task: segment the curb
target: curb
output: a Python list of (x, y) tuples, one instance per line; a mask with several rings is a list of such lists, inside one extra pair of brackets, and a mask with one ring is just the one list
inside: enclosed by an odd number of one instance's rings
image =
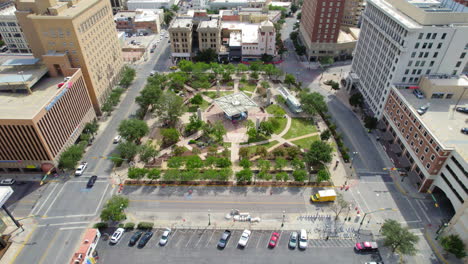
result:
[(285, 184), (267, 184), (263, 185), (253, 184), (244, 184), (238, 185), (233, 183), (231, 184), (181, 184), (175, 184), (155, 183), (125, 183), (122, 185), (127, 186), (159, 186), (163, 187), (184, 186), (189, 186), (194, 187), (198, 186), (203, 187), (321, 187), (336, 188), (340, 188), (343, 186), (338, 186), (330, 185), (328, 186), (312, 184), (302, 184), (304, 185), (296, 184), (292, 185), (294, 184), (289, 185)]
[(439, 259), (440, 260), (444, 263), (446, 264), (450, 264), (449, 263), (442, 255), (439, 251), (437, 247), (432, 239), (428, 234), (427, 230), (425, 230), (424, 235), (424, 236), (429, 243), (431, 248), (435, 253)]

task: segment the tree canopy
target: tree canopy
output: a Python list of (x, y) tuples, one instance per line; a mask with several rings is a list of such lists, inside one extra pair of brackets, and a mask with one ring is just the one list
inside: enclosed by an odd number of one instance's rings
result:
[(333, 147), (327, 143), (322, 141), (314, 141), (311, 145), (309, 150), (305, 154), (304, 160), (309, 164), (314, 165), (325, 164), (331, 162), (332, 159)]
[(144, 121), (136, 119), (124, 119), (126, 120), (122, 120), (118, 128), (119, 135), (120, 135), (125, 139), (128, 141), (134, 142), (138, 142), (141, 138), (148, 134), (149, 130), (149, 129), (148, 125)]
[(178, 96), (172, 91), (164, 91), (161, 96), (157, 103), (155, 105), (155, 115), (160, 118), (163, 122), (170, 126), (174, 126), (179, 119), (184, 113), (185, 109), (182, 97)]
[(107, 202), (104, 206), (103, 211), (102, 209), (100, 217), (102, 221), (112, 221), (117, 222), (122, 221), (126, 219), (126, 216), (124, 212), (124, 209), (128, 207), (129, 203), (129, 199), (125, 197), (118, 195), (113, 195)]
[(415, 255), (417, 251), (415, 246), (419, 240), (418, 236), (410, 232), (408, 228), (402, 226), (398, 221), (391, 219), (386, 219), (381, 229), (381, 233), (384, 237), (384, 245), (390, 247), (393, 253), (398, 252), (404, 255)]
[(324, 96), (316, 92), (310, 93), (309, 93), (304, 92), (300, 94), (300, 99), (302, 106), (303, 110), (307, 113), (311, 115), (314, 115), (322, 113), (326, 113), (328, 111), (328, 107), (325, 101), (325, 100)]

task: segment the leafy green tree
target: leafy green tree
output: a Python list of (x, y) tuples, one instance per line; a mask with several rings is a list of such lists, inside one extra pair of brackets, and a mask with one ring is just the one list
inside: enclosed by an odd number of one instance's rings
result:
[(153, 180), (159, 179), (161, 175), (161, 171), (158, 169), (155, 168), (153, 169), (148, 170), (147, 175), (148, 178), (151, 179), (155, 179)]
[(285, 182), (289, 180), (289, 176), (288, 173), (284, 172), (279, 172), (281, 173), (277, 173), (275, 176), (275, 177), (277, 181), (283, 181)]
[(249, 149), (246, 147), (242, 147), (240, 148), (239, 149), (239, 156), (241, 159), (245, 159), (249, 157), (250, 153)]
[(244, 169), (236, 173), (236, 178), (238, 182), (251, 182), (252, 180), (253, 172), (249, 169)]
[(167, 165), (170, 168), (178, 169), (182, 167), (184, 164), (184, 159), (181, 157), (173, 156), (175, 157), (172, 157), (168, 160)]
[(283, 158), (279, 157), (275, 159), (275, 169), (279, 171), (283, 169), (287, 164), (287, 161)]
[(177, 12), (179, 10), (179, 6), (174, 4), (174, 5), (171, 6), (171, 10), (175, 12)]
[(324, 131), (320, 134), (320, 136), (321, 140), (326, 141), (331, 137), (331, 133), (329, 129), (328, 129)]
[(271, 165), (270, 161), (266, 160), (258, 160), (257, 165), (260, 170), (260, 171), (264, 171), (266, 172), (270, 170)]
[(79, 144), (77, 145), (72, 145), (61, 154), (59, 160), (59, 167), (65, 169), (75, 169), (76, 165), (77, 165), (78, 161), (80, 161), (83, 155), (84, 150), (84, 146), (83, 144)]
[(293, 171), (292, 175), (295, 181), (303, 182), (304, 181), (307, 179), (307, 171), (302, 169), (298, 170)]
[(186, 167), (187, 169), (191, 169), (202, 168), (204, 165), (204, 163), (199, 156), (193, 155), (195, 156), (189, 156), (185, 158), (186, 162), (185, 160)]
[(374, 117), (366, 115), (364, 119), (364, 124), (367, 129), (372, 130), (376, 128), (378, 124), (378, 119)]
[(349, 101), (350, 105), (354, 107), (362, 107), (364, 103), (364, 99), (361, 93), (360, 92), (356, 92), (350, 96)]
[(101, 111), (105, 113), (109, 113), (109, 114), (113, 111), (114, 107), (110, 101), (106, 101), (103, 105), (101, 109)]
[(260, 60), (264, 62), (264, 63), (268, 63), (273, 61), (273, 56), (269, 55), (265, 53), (263, 55), (262, 53)]
[(188, 72), (192, 72), (194, 68), (195, 64), (191, 61), (186, 60), (182, 60), (178, 62), (178, 66), (181, 71)]
[(262, 62), (257, 62), (253, 61), (255, 62), (251, 62), (249, 67), (251, 71), (252, 71), (256, 72), (261, 70), (262, 66)]
[(260, 124), (259, 128), (259, 132), (267, 136), (270, 136), (274, 131), (274, 127), (272, 123), (268, 121), (262, 121)]
[(290, 146), (292, 147), (287, 147), (286, 150), (287, 154), (290, 160), (291, 159), (296, 159), (299, 155), (301, 153), (301, 149), (299, 147), (295, 146)]
[(140, 160), (146, 163), (157, 156), (158, 156), (159, 152), (154, 146), (153, 146), (151, 141), (150, 141), (145, 144), (146, 145), (141, 146), (139, 152), (140, 156)]
[(128, 141), (135, 142), (139, 142), (139, 140), (143, 137), (148, 134), (149, 130), (149, 129), (148, 125), (144, 121), (136, 119), (124, 119), (126, 120), (122, 120), (120, 124), (119, 123), (118, 131), (121, 136)]
[(292, 164), (290, 165), (296, 169), (304, 169), (305, 167), (305, 165), (303, 161), (296, 157), (296, 158), (293, 159), (290, 164)]
[(162, 145), (165, 147), (172, 145), (178, 142), (180, 136), (178, 131), (174, 128), (166, 128), (168, 129), (163, 129), (161, 130), (161, 134), (163, 138), (162, 141)]
[(237, 68), (237, 72), (239, 73), (243, 73), (247, 71), (248, 71), (248, 66), (244, 64), (242, 64), (242, 63), (238, 65)]
[(331, 162), (332, 159), (333, 147), (327, 143), (322, 141), (314, 141), (311, 145), (309, 151), (305, 153), (305, 155), (304, 159), (307, 163), (316, 166), (314, 165), (325, 164)]
[(199, 94), (196, 95), (189, 101), (193, 104), (197, 105), (201, 105), (203, 102), (203, 97)]
[(99, 124), (98, 124), (96, 119), (93, 120), (93, 121), (86, 123), (86, 124), (83, 130), (84, 132), (89, 134), (93, 134), (97, 132), (99, 127)]
[(173, 92), (167, 91), (163, 93), (155, 106), (155, 115), (171, 127), (175, 125), (180, 118), (185, 112), (184, 102), (182, 97), (178, 96)]
[(249, 159), (241, 159), (239, 163), (239, 165), (245, 169), (249, 169), (251, 167), (252, 163)]
[(266, 89), (270, 88), (270, 84), (266, 81), (263, 81), (260, 83), (261, 87), (262, 87)]
[(256, 149), (256, 155), (258, 155), (263, 158), (264, 158), (268, 155), (268, 151), (266, 147), (264, 146), (257, 146)]
[(163, 19), (165, 24), (168, 25), (169, 25), (172, 20), (174, 17), (174, 13), (172, 11), (168, 11), (168, 10), (164, 12), (164, 17)]
[(205, 123), (203, 127), (204, 135), (207, 136), (215, 142), (220, 143), (223, 141), (223, 138), (227, 131), (222, 122), (218, 120), (218, 121), (215, 122), (211, 124), (207, 123)]
[(296, 84), (296, 77), (295, 79), (294, 75), (290, 74), (286, 74), (285, 76), (284, 83), (288, 85), (290, 88), (291, 86)]
[(304, 92), (300, 94), (300, 99), (302, 106), (303, 110), (310, 115), (315, 115), (321, 113), (326, 113), (328, 110), (327, 104), (326, 104), (324, 96), (316, 92), (310, 93), (309, 93)]
[(140, 168), (132, 167), (128, 169), (128, 177), (131, 179), (139, 179), (143, 178), (147, 174), (148, 170), (144, 168)]
[(126, 65), (127, 66), (124, 66), (122, 73), (122, 77), (120, 83), (120, 85), (124, 87), (128, 87), (136, 76), (136, 72), (135, 69), (132, 68)]
[(390, 247), (393, 253), (398, 252), (404, 255), (415, 255), (417, 251), (415, 245), (419, 242), (419, 237), (411, 232), (406, 227), (402, 227), (398, 221), (391, 219), (386, 219), (383, 224), (381, 228), (381, 233), (384, 237), (384, 245)]
[(203, 62), (207, 63), (216, 62), (218, 61), (218, 56), (215, 50), (211, 48), (209, 48), (202, 51), (198, 51), (197, 55), (194, 58), (195, 61), (199, 62)]
[(330, 179), (330, 175), (326, 169), (322, 169), (317, 172), (317, 179), (316, 177), (317, 182), (329, 181)]
[(190, 134), (194, 133), (194, 132), (198, 131), (203, 127), (204, 123), (202, 120), (200, 120), (196, 114), (194, 114), (190, 116), (189, 121), (185, 128), (185, 133)]
[(119, 151), (121, 157), (125, 159), (132, 160), (133, 160), (139, 151), (139, 146), (134, 143), (135, 142), (130, 141), (126, 141), (121, 143), (117, 146), (117, 150)]
[(221, 168), (227, 168), (231, 166), (232, 164), (232, 163), (229, 158), (216, 158), (215, 163), (216, 167)]
[(463, 241), (460, 237), (461, 236), (457, 235), (452, 234), (452, 235), (445, 236), (441, 238), (440, 242), (444, 250), (453, 254), (458, 258), (461, 259), (465, 257), (466, 256), (465, 245)]
[(126, 216), (124, 212), (124, 209), (128, 207), (129, 203), (129, 199), (123, 196), (117, 195), (113, 195), (107, 202), (104, 206), (103, 211), (102, 209), (100, 217), (102, 221), (107, 221), (118, 222), (122, 221), (126, 219)]
[(170, 80), (170, 87), (175, 90), (173, 91), (178, 91), (182, 89), (189, 78), (188, 74), (184, 72), (173, 72), (168, 75), (168, 76)]
[(257, 174), (257, 178), (269, 181), (270, 180), (273, 178), (271, 174), (270, 174), (266, 171), (261, 171)]
[(254, 80), (258, 80), (259, 79), (259, 75), (256, 71), (252, 71), (254, 72), (251, 72), (250, 77)]
[(302, 14), (301, 12), (297, 14), (296, 18), (299, 20), (301, 20)]
[(323, 56), (325, 57), (320, 57), (319, 62), (321, 63), (319, 64), (325, 65), (329, 65), (334, 63), (334, 61), (333, 57), (327, 56)]
[(291, 12), (294, 13), (300, 8), (296, 5), (294, 4), (293, 3), (290, 7)]

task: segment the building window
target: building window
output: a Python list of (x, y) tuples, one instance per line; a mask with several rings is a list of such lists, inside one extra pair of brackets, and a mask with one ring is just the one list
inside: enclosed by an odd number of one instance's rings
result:
[(416, 43), (414, 48), (417, 49), (419, 47), (419, 43), (420, 42)]
[(460, 67), (461, 63), (461, 61), (458, 61), (455, 66), (456, 67)]
[(439, 152), (440, 151), (440, 147), (438, 146), (436, 146), (435, 150), (436, 148), (436, 152)]
[(434, 65), (434, 61), (431, 61), (429, 66), (432, 67)]
[(422, 39), (423, 35), (423, 33), (419, 33), (418, 39)]
[(460, 55), (460, 59), (463, 59), (465, 57), (466, 53), (464, 52)]
[(419, 153), (419, 148), (416, 148), (415, 151), (417, 153)]
[(433, 160), (434, 162), (435, 156), (433, 153), (430, 158), (432, 162)]
[(433, 139), (431, 138), (429, 141), (430, 145), (431, 144), (433, 143)]
[(446, 93), (446, 99), (450, 99), (454, 96), (453, 95), (452, 93), (448, 93), (447, 95)]
[(427, 170), (428, 169), (431, 167), (430, 163), (427, 163), (426, 166)]
[(423, 140), (420, 140), (419, 144), (422, 145), (423, 144)]
[(433, 56), (433, 58), (437, 58), (438, 54), (438, 52), (435, 52)]
[(445, 39), (445, 38), (447, 34), (448, 33), (443, 33), (441, 37), (441, 39)]
[(427, 153), (428, 153), (429, 149), (429, 147), (425, 147), (424, 152)]
[(425, 158), (424, 155), (422, 155), (420, 159), (422, 162)]

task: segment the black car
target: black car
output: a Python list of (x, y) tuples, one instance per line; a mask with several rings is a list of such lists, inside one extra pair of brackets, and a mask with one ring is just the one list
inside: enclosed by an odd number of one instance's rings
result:
[(461, 129), (461, 133), (468, 135), (468, 127), (463, 128)]
[(463, 113), (468, 114), (468, 107), (458, 107), (457, 106), (456, 111), (459, 112)]
[(145, 233), (142, 237), (138, 243), (138, 248), (143, 248), (151, 238), (153, 236), (153, 232), (149, 231)]
[(222, 235), (217, 245), (218, 245), (219, 248), (225, 248), (226, 245), (231, 236), (231, 231), (229, 230), (225, 230)]
[(94, 185), (97, 179), (97, 177), (98, 176), (94, 175), (89, 178), (91, 179), (89, 179), (87, 184), (87, 188), (92, 188)]
[(132, 246), (136, 244), (136, 243), (140, 238), (143, 234), (143, 232), (141, 231), (136, 231), (132, 236), (129, 241), (129, 246)]

